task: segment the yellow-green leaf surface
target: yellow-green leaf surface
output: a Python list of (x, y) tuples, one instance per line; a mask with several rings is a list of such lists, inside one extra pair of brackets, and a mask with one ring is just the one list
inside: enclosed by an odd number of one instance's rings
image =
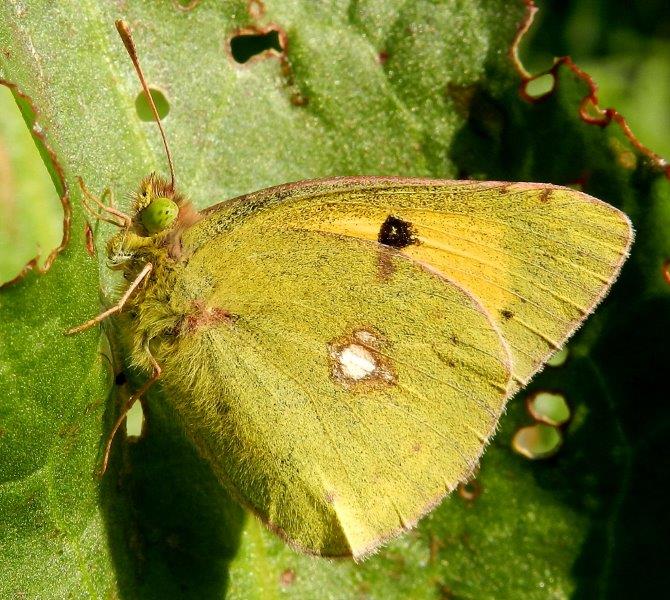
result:
[[(599, 128), (581, 122), (576, 111), (587, 86), (562, 69), (556, 93), (534, 105), (518, 97), (519, 78), (507, 55), (525, 8), (522, 2), (486, 0), (314, 2), (310, 1), (220, 2), (204, 0), (183, 11), (183, 2), (7, 2), (0, 3), (0, 74), (29, 96), (66, 177), (74, 212), (71, 243), (46, 275), (30, 274), (24, 282), (0, 292), (0, 597), (48, 598), (522, 598), (606, 597), (663, 590), (662, 550), (653, 534), (668, 524), (661, 493), (667, 410), (654, 388), (667, 357), (670, 304), (660, 265), (669, 253), (670, 191), (615, 127)], [(115, 410), (113, 401), (138, 382), (137, 374), (127, 370), (128, 384), (118, 374), (122, 357), (112, 357), (97, 330), (66, 338), (62, 331), (100, 311), (100, 295), (109, 298), (116, 282), (86, 251), (78, 177), (96, 194), (110, 185), (122, 207), (142, 176), (166, 167), (156, 127), (137, 115), (138, 84), (113, 24), (118, 17), (130, 22), (150, 85), (162, 91), (170, 107), (164, 123), (174, 151), (178, 182), (199, 207), (285, 181), (336, 175), (396, 175), (584, 184), (583, 190), (629, 212), (637, 223), (638, 243), (619, 284), (572, 345), (565, 365), (545, 371), (531, 386), (564, 393), (573, 417), (562, 429), (563, 444), (554, 457), (533, 462), (511, 450), (514, 432), (534, 423), (521, 394), (512, 401), (474, 482), (443, 503), (416, 529), (361, 565), (299, 556), (229, 499), (188, 442), (157, 392), (148, 401), (146, 436), (134, 444), (117, 439), (110, 470), (101, 482), (94, 474)], [(230, 36), (254, 28), (279, 27), (286, 53), (269, 52), (240, 64), (229, 53)], [(100, 251), (110, 230), (102, 226), (95, 239)]]

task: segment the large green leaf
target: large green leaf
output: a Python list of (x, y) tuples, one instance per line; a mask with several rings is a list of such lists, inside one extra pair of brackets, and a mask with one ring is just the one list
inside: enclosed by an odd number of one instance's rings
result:
[[(53, 3), (43, 0), (0, 5), (0, 70), (30, 98), (64, 173), (74, 210), (71, 243), (44, 277), (31, 273), (23, 282), (0, 292), (0, 372), (3, 394), (0, 410), (0, 596), (36, 598), (265, 598), (273, 596), (351, 598), (525, 598), (614, 596), (663, 590), (662, 547), (653, 532), (669, 524), (660, 488), (668, 412), (654, 387), (668, 358), (665, 341), (670, 301), (660, 267), (668, 254), (669, 189), (614, 126), (600, 128), (581, 122), (576, 111), (587, 85), (562, 68), (555, 94), (533, 105), (518, 97), (519, 78), (507, 56), (525, 5), (502, 0), (361, 0), (348, 3), (304, 0), (268, 2), (266, 15), (255, 18), (262, 3), (203, 1), (185, 12), (173, 1)], [(586, 191), (626, 210), (636, 221), (639, 242), (619, 284), (572, 345), (566, 366), (545, 371), (532, 386), (563, 390), (575, 416), (564, 432), (564, 446), (553, 459), (533, 463), (510, 450), (513, 432), (531, 422), (521, 395), (513, 400), (477, 477), (482, 493), (473, 501), (454, 494), (414, 531), (361, 565), (299, 557), (227, 497), (189, 444), (157, 393), (150, 398), (146, 434), (137, 444), (117, 440), (111, 468), (101, 482), (94, 474), (117, 400), (129, 386), (115, 384), (108, 365), (124, 363), (102, 343), (99, 330), (67, 338), (62, 331), (98, 312), (100, 289), (107, 300), (113, 288), (101, 253), (99, 265), (86, 254), (77, 175), (96, 193), (112, 186), (120, 203), (150, 169), (166, 169), (155, 125), (138, 120), (134, 101), (140, 89), (112, 23), (120, 16), (130, 21), (150, 83), (163, 91), (171, 107), (165, 123), (175, 156), (178, 182), (198, 206), (285, 181), (340, 174), (403, 174), (567, 183), (581, 180)], [(228, 39), (238, 28), (274, 23), (282, 28), (288, 41), (286, 55), (237, 64), (228, 53)], [(96, 238), (100, 251), (110, 230), (102, 226)]]

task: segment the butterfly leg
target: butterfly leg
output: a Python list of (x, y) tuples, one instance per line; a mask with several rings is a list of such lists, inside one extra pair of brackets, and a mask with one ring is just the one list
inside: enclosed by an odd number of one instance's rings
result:
[(134, 291), (149, 274), (153, 268), (152, 263), (147, 263), (135, 279), (130, 285), (117, 304), (106, 310), (95, 317), (84, 323), (67, 331), (65, 335), (70, 335), (84, 331), (99, 323), (109, 316), (116, 313), (120, 312), (127, 301)]
[[(82, 202), (85, 209), (92, 217), (126, 229), (130, 228), (132, 221), (130, 216), (115, 208), (113, 196), (111, 189), (107, 188), (103, 193), (103, 198), (108, 195), (110, 199), (109, 204), (105, 204), (91, 193), (86, 186), (82, 178), (78, 176), (78, 182), (83, 194)], [(90, 203), (97, 205), (103, 211), (113, 216), (113, 218), (106, 217), (94, 210)]]
[(143, 384), (141, 388), (131, 395), (126, 402), (107, 439), (102, 463), (100, 471), (101, 476), (105, 474), (108, 464), (113, 440), (118, 430), (125, 420), (129, 411), (137, 400), (141, 400), (151, 387), (160, 377), (162, 370), (160, 366), (152, 355), (147, 341), (144, 345), (145, 351), (152, 367), (152, 374), (148, 380)]

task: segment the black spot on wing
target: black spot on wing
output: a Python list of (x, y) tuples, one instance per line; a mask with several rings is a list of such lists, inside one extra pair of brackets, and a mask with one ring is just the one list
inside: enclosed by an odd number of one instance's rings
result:
[(403, 220), (390, 214), (380, 228), (378, 236), (378, 242), (385, 245), (398, 249), (404, 248), (413, 244), (418, 244), (418, 240), (412, 223)]

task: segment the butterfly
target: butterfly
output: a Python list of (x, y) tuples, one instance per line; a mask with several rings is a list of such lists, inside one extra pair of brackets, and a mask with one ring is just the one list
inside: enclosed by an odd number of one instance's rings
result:
[[(314, 555), (365, 557), (386, 541), (407, 530), (473, 472), (507, 402), (579, 326), (608, 291), (629, 252), (633, 234), (628, 217), (608, 204), (573, 189), (545, 184), (438, 180), (395, 177), (344, 177), (297, 182), (262, 190), (197, 211), (175, 185), (172, 160), (157, 111), (149, 100), (167, 151), (171, 180), (153, 173), (140, 182), (129, 216), (86, 195), (119, 230), (106, 245), (111, 267), (121, 270), (130, 284), (114, 306), (69, 333), (81, 332), (115, 313), (130, 346), (130, 363), (151, 375), (131, 400), (142, 395), (157, 381), (194, 445), (232, 495), (295, 548)], [(151, 99), (126, 23), (116, 23), (147, 96)], [(105, 465), (113, 435), (124, 418), (122, 413), (107, 442)]]

